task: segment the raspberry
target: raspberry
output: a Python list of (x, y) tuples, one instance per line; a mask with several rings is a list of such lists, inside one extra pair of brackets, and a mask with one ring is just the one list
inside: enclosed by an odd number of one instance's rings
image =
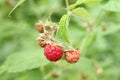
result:
[(36, 28), (39, 33), (43, 33), (44, 31), (43, 24), (41, 23), (37, 23), (36, 26)]
[(46, 40), (38, 39), (38, 43), (41, 47), (45, 47), (47, 43), (44, 41)]
[(75, 49), (76, 50), (69, 50), (65, 51), (65, 56), (66, 60), (70, 63), (74, 63), (78, 61), (80, 57), (80, 53), (79, 50)]
[(51, 62), (55, 62), (59, 60), (59, 58), (60, 60), (63, 54), (63, 50), (61, 46), (53, 44), (47, 44), (44, 49), (44, 54), (48, 60), (53, 61)]

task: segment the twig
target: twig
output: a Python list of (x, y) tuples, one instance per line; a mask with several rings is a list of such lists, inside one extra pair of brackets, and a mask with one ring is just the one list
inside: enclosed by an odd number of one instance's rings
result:
[(69, 4), (68, 0), (64, 0), (66, 1), (66, 7), (70, 6), (69, 5)]

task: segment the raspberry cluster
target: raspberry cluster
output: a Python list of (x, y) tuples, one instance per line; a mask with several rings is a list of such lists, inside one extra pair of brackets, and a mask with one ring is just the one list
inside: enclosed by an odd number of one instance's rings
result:
[(46, 22), (39, 21), (36, 25), (36, 28), (39, 33), (39, 37), (37, 39), (39, 45), (43, 48), (44, 48), (44, 54), (46, 58), (50, 61), (55, 62), (61, 59), (64, 53), (66, 61), (70, 63), (75, 63), (79, 60), (80, 56), (80, 53), (78, 49), (69, 49), (64, 51), (62, 46), (55, 43), (54, 36), (55, 31), (57, 30), (58, 26), (56, 23)]

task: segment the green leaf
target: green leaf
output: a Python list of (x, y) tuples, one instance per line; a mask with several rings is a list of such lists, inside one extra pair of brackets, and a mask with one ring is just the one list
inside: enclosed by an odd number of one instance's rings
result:
[(0, 73), (7, 72), (20, 72), (36, 68), (42, 66), (44, 66), (50, 62), (47, 60), (46, 59), (43, 55), (42, 52), (44, 51), (33, 50), (31, 51), (22, 52), (11, 54), (13, 55), (8, 56), (7, 60), (6, 60), (0, 68)]
[(84, 3), (89, 6), (96, 6), (100, 4), (101, 0), (86, 0)]
[(68, 6), (68, 9), (73, 9), (77, 6), (84, 3), (85, 4), (89, 6), (96, 6), (100, 4), (101, 0), (77, 0), (76, 3), (72, 4)]
[(77, 4), (79, 5), (85, 2), (87, 0), (77, 0), (76, 3)]
[(26, 0), (20, 0), (13, 8), (9, 13), (8, 16), (10, 16), (15, 9), (25, 1)]
[(87, 0), (77, 0), (76, 3), (73, 4), (68, 6), (68, 9), (73, 9), (77, 6), (85, 2)]
[(115, 1), (117, 0), (113, 1), (115, 0), (111, 0), (104, 6), (103, 7), (104, 9), (108, 11), (120, 12), (120, 1)]
[(68, 30), (68, 26), (70, 17), (70, 15), (63, 15), (61, 19), (60, 20), (59, 24), (59, 28), (61, 35), (66, 42), (70, 43), (69, 37), (68, 32), (69, 34)]
[(80, 7), (75, 9), (74, 10), (73, 8), (72, 13), (84, 19), (89, 20), (89, 14), (87, 10), (84, 8)]
[(38, 69), (34, 69), (32, 70), (26, 71), (21, 75), (15, 78), (17, 79), (14, 80), (42, 80), (43, 76), (42, 77), (42, 72)]

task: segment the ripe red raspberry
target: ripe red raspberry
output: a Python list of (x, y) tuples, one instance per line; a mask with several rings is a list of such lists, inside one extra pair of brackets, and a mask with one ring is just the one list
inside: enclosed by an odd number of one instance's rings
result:
[(44, 49), (44, 54), (48, 60), (55, 62), (59, 60), (59, 58), (60, 60), (63, 54), (63, 50), (61, 46), (53, 44), (47, 44)]
[(36, 26), (36, 28), (39, 33), (44, 33), (44, 31), (43, 24), (41, 23), (37, 23)]
[(69, 50), (65, 51), (65, 56), (66, 60), (70, 63), (74, 63), (78, 61), (80, 57), (80, 53), (79, 50), (75, 49), (76, 50)]

